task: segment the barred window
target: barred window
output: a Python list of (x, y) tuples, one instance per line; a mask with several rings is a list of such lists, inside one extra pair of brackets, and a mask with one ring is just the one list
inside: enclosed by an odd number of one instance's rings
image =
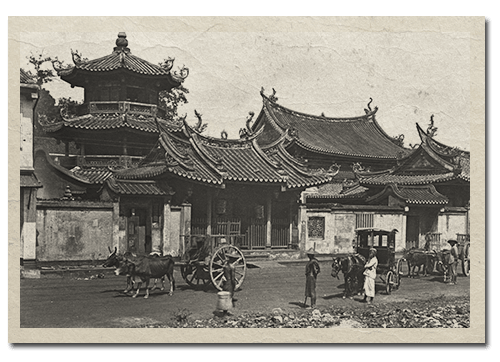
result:
[(308, 236), (311, 238), (319, 238), (324, 239), (325, 231), (325, 218), (323, 217), (309, 217), (308, 220)]
[(372, 213), (357, 213), (356, 216), (356, 228), (365, 228), (374, 227), (374, 214)]

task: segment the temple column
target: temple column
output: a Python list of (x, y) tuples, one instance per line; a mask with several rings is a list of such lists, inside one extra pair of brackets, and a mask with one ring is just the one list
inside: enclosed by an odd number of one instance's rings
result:
[(172, 243), (170, 229), (172, 227), (171, 222), (171, 207), (169, 199), (165, 199), (163, 205), (163, 214), (162, 237), (161, 248), (163, 255), (167, 255), (171, 253), (171, 249), (172, 249), (171, 245)]
[(189, 242), (190, 237), (191, 233), (191, 204), (187, 203), (183, 203), (181, 206), (182, 210), (181, 213), (180, 232), (181, 250), (182, 254), (184, 254), (186, 250), (186, 246)]
[(271, 231), (272, 225), (271, 221), (272, 217), (272, 194), (270, 194), (267, 199), (267, 211), (266, 236), (266, 248), (271, 248), (271, 235), (272, 235)]
[(299, 207), (298, 222), (299, 233), (300, 237), (299, 244), (299, 248), (301, 257), (305, 257), (306, 248), (307, 234), (307, 212), (306, 205), (301, 204)]
[(209, 237), (212, 233), (212, 205), (213, 195), (211, 191), (212, 190), (208, 190), (207, 197), (207, 224), (206, 235), (209, 235)]

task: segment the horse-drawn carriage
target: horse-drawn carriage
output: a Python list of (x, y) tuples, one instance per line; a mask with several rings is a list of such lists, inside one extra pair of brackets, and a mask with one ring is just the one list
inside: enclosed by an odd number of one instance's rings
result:
[(186, 246), (186, 250), (179, 263), (180, 267), (181, 275), (188, 285), (192, 286), (213, 284), (216, 289), (223, 290), (225, 280), (224, 273), (224, 266), (229, 264), (234, 268), (236, 283), (235, 289), (238, 289), (243, 283), (246, 273), (246, 261), (243, 254), (239, 248), (232, 244), (228, 243), (226, 238), (214, 236), (194, 236), (190, 238), (190, 244)]
[(386, 293), (389, 294), (400, 287), (402, 274), (403, 260), (401, 259), (396, 260), (395, 255), (395, 241), (396, 229), (390, 231), (377, 228), (358, 228), (356, 231), (356, 238), (354, 247), (357, 253), (368, 259), (369, 251), (372, 247), (378, 251), (376, 256), (378, 260), (377, 275), (384, 284)]

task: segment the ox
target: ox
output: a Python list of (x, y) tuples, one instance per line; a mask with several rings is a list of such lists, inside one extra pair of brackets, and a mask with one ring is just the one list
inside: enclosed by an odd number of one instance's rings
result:
[(149, 283), (151, 278), (161, 278), (166, 275), (170, 283), (170, 288), (169, 295), (173, 295), (173, 291), (175, 290), (175, 282), (173, 273), (174, 271), (174, 261), (171, 256), (161, 257), (153, 257), (144, 257), (137, 261), (133, 262), (129, 260), (123, 260), (119, 262), (119, 266), (115, 271), (115, 275), (125, 275), (130, 276), (133, 278), (137, 276), (141, 279), (137, 284), (136, 293), (132, 296), (135, 298), (139, 293), (142, 283), (145, 283), (146, 293), (144, 298), (148, 299), (150, 290)]
[[(117, 247), (112, 252), (108, 245), (108, 249), (110, 254), (102, 266), (105, 267), (113, 267), (118, 268), (121, 262), (126, 261), (130, 262), (135, 263), (141, 260), (144, 256), (140, 257), (130, 252), (127, 252), (122, 255), (117, 253)], [(133, 284), (135, 283), (134, 279), (131, 275), (127, 275), (127, 288), (122, 292), (127, 293), (133, 288)], [(161, 290), (164, 290), (164, 277), (162, 277), (161, 280), (162, 285)], [(155, 279), (152, 289), (153, 291), (156, 287), (157, 279)]]
[(451, 252), (450, 250), (445, 249), (439, 252), (435, 252), (437, 261), (437, 270), (441, 273), (443, 274), (444, 282), (451, 281), (450, 271), (449, 268), (450, 266)]
[(417, 269), (416, 277), (417, 275), (418, 277), (423, 266), (423, 277), (427, 276), (433, 269), (434, 263), (436, 256), (435, 252), (430, 252), (420, 249), (413, 248), (404, 253), (404, 257), (408, 264), (408, 277), (412, 277), (415, 276), (415, 269)]
[(333, 258), (332, 269), (331, 276), (338, 278), (339, 271), (342, 271), (344, 276), (345, 286), (343, 298), (349, 296), (352, 300), (352, 295), (358, 294), (362, 291), (364, 279), (363, 273), (366, 260), (363, 256), (359, 254), (349, 255), (345, 257), (337, 257)]

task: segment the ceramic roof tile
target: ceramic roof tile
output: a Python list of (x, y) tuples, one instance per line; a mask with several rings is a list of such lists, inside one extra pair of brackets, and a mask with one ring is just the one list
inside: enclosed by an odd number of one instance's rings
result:
[(118, 180), (111, 177), (107, 182), (107, 184), (113, 192), (120, 194), (127, 195), (145, 195), (162, 196), (171, 194), (169, 190), (159, 185), (154, 181), (144, 180), (139, 181), (133, 180)]

